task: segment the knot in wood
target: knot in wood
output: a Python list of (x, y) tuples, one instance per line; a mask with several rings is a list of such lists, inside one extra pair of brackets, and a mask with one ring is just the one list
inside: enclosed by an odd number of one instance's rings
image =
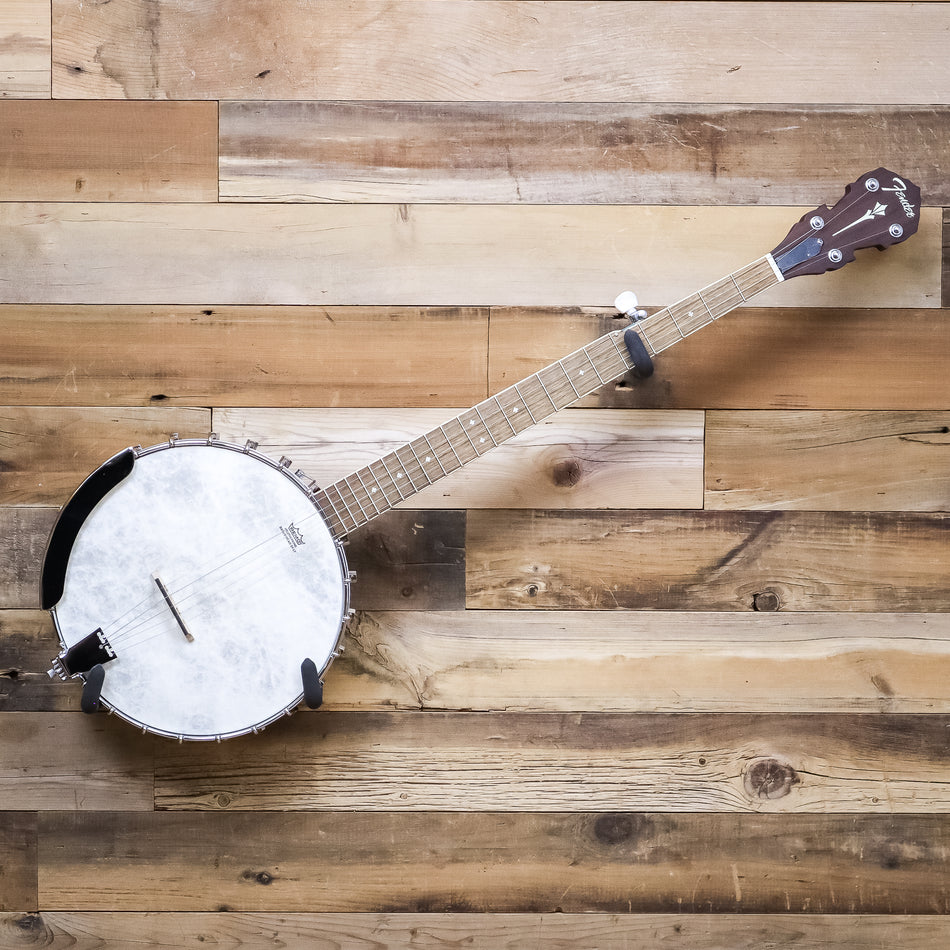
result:
[(594, 825), (594, 834), (598, 841), (606, 845), (615, 846), (639, 837), (649, 828), (650, 820), (642, 815), (619, 813), (608, 813), (599, 816)]
[(794, 768), (774, 758), (764, 758), (751, 763), (744, 774), (744, 786), (747, 793), (751, 798), (772, 800), (782, 798), (789, 794), (793, 786), (802, 783)]
[(554, 465), (552, 471), (552, 481), (557, 487), (566, 488), (573, 488), (578, 484), (582, 476), (582, 471), (580, 463), (573, 458), (558, 461)]
[(776, 611), (780, 609), (781, 605), (781, 601), (777, 592), (770, 589), (766, 589), (753, 595), (753, 602), (752, 606), (754, 611)]

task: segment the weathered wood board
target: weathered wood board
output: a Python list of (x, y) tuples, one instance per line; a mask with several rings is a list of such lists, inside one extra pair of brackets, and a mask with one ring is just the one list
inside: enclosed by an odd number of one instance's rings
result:
[[(316, 18), (307, 0), (273, 0), (255, 5), (253, 16), (241, 0), (219, 0), (212, 7), (179, 0), (159, 7), (144, 0), (119, 5), (53, 0), (53, 93), (56, 98), (99, 98), (540, 101), (598, 102), (603, 101), (827, 103), (840, 102), (930, 104), (950, 97), (950, 73), (944, 43), (948, 13), (943, 5), (786, 3), (758, 3), (753, 17), (745, 2), (717, 3), (715, 30), (709, 30), (709, 12), (704, 3), (470, 3), (463, 0), (422, 0), (394, 5), (375, 0), (325, 2)], [(881, 20), (899, 21), (899, 29), (881, 30)], [(872, 82), (863, 64), (874, 63)]]
[(51, 96), (51, 33), (49, 0), (5, 0), (0, 15), (0, 99), (42, 99)]
[(844, 175), (855, 177), (867, 171), (867, 154), (879, 165), (902, 170), (921, 187), (924, 201), (930, 206), (950, 205), (950, 193), (941, 163), (950, 129), (950, 112), (945, 107), (847, 106), (767, 107), (716, 104), (686, 109), (678, 103), (400, 102), (280, 101), (221, 102), (221, 200), (415, 203), (664, 204), (798, 205), (813, 202), (817, 194), (834, 194)]
[(5, 144), (5, 161), (0, 173), (0, 192), (5, 200), (114, 201), (217, 201), (218, 191), (217, 148), (218, 132), (217, 111), (215, 103), (49, 101), (44, 103), (0, 100), (0, 138)]
[[(771, 208), (597, 206), (116, 204), (10, 202), (0, 207), (0, 303), (136, 304), (144, 299), (161, 304), (247, 304), (433, 306), (529, 305), (534, 306), (607, 306), (632, 282), (643, 300), (671, 303), (763, 256), (780, 242), (805, 209)], [(798, 280), (765, 292), (759, 301), (787, 306), (860, 307), (938, 307), (940, 303), (941, 212), (924, 208), (914, 245), (903, 244), (883, 258), (868, 250), (850, 268), (813, 280)]]

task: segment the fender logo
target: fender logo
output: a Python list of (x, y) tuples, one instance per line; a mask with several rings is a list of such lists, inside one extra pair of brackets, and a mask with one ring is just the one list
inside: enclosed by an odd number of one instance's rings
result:
[(291, 522), (287, 527), (281, 526), (280, 530), (292, 551), (296, 551), (297, 548), (305, 543), (303, 536), (299, 529)]
[(893, 182), (895, 187), (889, 188), (883, 188), (880, 190), (894, 193), (901, 205), (905, 213), (905, 216), (911, 218), (915, 217), (915, 212), (913, 206), (906, 196), (906, 184), (899, 178), (894, 175)]

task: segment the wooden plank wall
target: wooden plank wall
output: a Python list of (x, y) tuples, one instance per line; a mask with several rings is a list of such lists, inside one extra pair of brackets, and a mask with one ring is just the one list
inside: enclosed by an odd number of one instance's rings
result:
[[(950, 629), (947, 528), (950, 505), (950, 301), (945, 233), (950, 202), (950, 3), (689, 3), (313, 0), (4, 0), (0, 23), (0, 946), (520, 947), (945, 947), (950, 939)], [(58, 644), (37, 597), (38, 566), (57, 510), (84, 476), (122, 446), (210, 432), (289, 456), (316, 478), (333, 479), (618, 325), (609, 302), (630, 285), (648, 307), (662, 306), (767, 252), (807, 208), (836, 200), (847, 182), (883, 163), (921, 184), (925, 204), (918, 236), (880, 257), (871, 250), (839, 273), (787, 283), (663, 355), (653, 379), (616, 381), (352, 537), (357, 622), (326, 683), (326, 706), (222, 746), (178, 745), (78, 711), (78, 686), (45, 676)]]

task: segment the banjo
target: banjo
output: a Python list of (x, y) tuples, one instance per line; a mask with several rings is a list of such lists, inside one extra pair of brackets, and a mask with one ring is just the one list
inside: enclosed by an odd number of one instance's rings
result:
[(104, 708), (146, 732), (182, 740), (218, 740), (256, 732), (304, 704), (314, 709), (322, 703), (323, 676), (342, 648), (354, 575), (348, 570), (343, 548), (347, 535), (417, 492), (625, 373), (650, 376), (655, 355), (787, 278), (837, 269), (852, 260), (857, 249), (901, 243), (918, 229), (920, 188), (880, 167), (853, 182), (832, 209), (824, 205), (804, 215), (772, 252), (649, 317), (629, 291), (617, 298), (617, 309), (632, 319), (628, 327), (607, 334), (328, 486), (320, 489), (287, 459), (272, 460), (251, 441), (241, 446), (218, 439), (171, 439), (159, 446), (126, 448), (87, 477), (63, 508), (48, 540), (41, 577), (41, 604), (51, 612), (62, 648), (49, 673), (83, 681), (81, 708), (88, 713)]

